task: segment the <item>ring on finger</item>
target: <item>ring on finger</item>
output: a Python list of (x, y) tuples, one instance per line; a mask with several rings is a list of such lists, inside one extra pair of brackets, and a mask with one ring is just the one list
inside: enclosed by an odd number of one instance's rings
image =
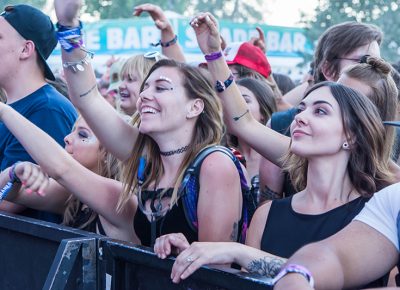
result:
[(186, 258), (186, 260), (188, 263), (192, 263), (194, 261), (194, 257), (190, 256)]

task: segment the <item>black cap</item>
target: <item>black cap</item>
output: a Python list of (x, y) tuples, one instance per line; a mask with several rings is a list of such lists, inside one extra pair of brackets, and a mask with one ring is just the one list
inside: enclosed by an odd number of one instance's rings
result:
[(21, 36), (27, 40), (30, 40), (34, 42), (36, 50), (43, 62), (45, 71), (45, 78), (52, 80), (56, 80), (51, 70), (46, 61), (56, 46), (57, 44), (57, 39), (55, 29), (53, 24), (49, 17), (39, 10), (29, 5), (21, 4), (19, 5), (10, 5), (5, 7), (3, 12), (0, 15), (4, 17), (7, 21)]

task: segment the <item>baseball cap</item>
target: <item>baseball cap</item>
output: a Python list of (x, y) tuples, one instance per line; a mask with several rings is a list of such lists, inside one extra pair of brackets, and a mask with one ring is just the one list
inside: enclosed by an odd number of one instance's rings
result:
[(51, 70), (46, 61), (56, 46), (57, 44), (57, 39), (53, 23), (48, 16), (38, 9), (29, 5), (21, 4), (19, 5), (9, 5), (5, 7), (3, 12), (0, 14), (24, 39), (33, 41), (37, 52), (44, 65), (45, 73), (45, 78), (52, 80), (56, 80)]
[(247, 42), (235, 42), (228, 45), (227, 46), (224, 51), (224, 55), (227, 63), (229, 65), (237, 64), (242, 65), (255, 71), (267, 78), (271, 73), (271, 67), (265, 55), (262, 50), (258, 47), (251, 44)]

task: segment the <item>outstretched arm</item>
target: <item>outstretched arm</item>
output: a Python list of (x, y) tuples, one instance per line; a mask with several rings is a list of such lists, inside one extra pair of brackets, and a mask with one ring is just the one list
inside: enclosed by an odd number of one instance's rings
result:
[(112, 225), (120, 229), (129, 231), (133, 230), (132, 223), (133, 217), (136, 210), (136, 204), (132, 198), (121, 213), (116, 212), (116, 207), (122, 188), (122, 184), (118, 181), (106, 178), (96, 174), (83, 166), (78, 162), (61, 147), (50, 137), (40, 129), (31, 123), (21, 115), (10, 107), (4, 104), (0, 104), (0, 119), (24, 147), (27, 151), (46, 173), (66, 188), (80, 200), (102, 216)]
[(160, 41), (163, 44), (171, 43), (167, 46), (163, 45), (162, 48), (162, 54), (166, 56), (171, 59), (181, 62), (185, 62), (186, 61), (181, 47), (178, 41), (173, 42), (177, 36), (174, 32), (173, 28), (171, 24), (165, 15), (163, 10), (159, 6), (149, 3), (139, 5), (134, 8), (134, 15), (138, 16), (145, 12), (149, 13), (153, 20), (155, 25), (161, 32), (161, 37)]
[[(224, 111), (225, 122), (230, 132), (234, 135), (242, 139), (263, 156), (278, 165), (280, 165), (280, 159), (287, 151), (289, 147), (290, 138), (286, 137), (259, 123), (250, 113), (247, 106), (234, 81), (225, 90), (219, 93), (222, 103)], [(191, 24), (195, 32), (199, 46), (204, 54), (207, 55), (221, 51), (220, 35), (218, 29), (218, 22), (209, 12), (201, 13), (192, 19)], [(223, 82), (228, 79), (231, 73), (227, 64), (223, 56), (208, 62), (208, 68), (215, 82), (218, 80)]]
[[(65, 77), (67, 81), (70, 97), (75, 106), (77, 107), (95, 134), (106, 148), (120, 160), (126, 160), (130, 155), (132, 147), (138, 134), (138, 130), (124, 121), (114, 109), (100, 94), (97, 89), (96, 79), (92, 68), (90, 64), (90, 54), (84, 50), (79, 48), (75, 48), (68, 52), (62, 48), (62, 58), (64, 67)], [(70, 28), (74, 28), (79, 27), (79, 20), (78, 16), (80, 8), (82, 5), (82, 0), (55, 0), (55, 7), (59, 25)]]
[[(314, 278), (316, 289), (336, 289), (353, 288), (361, 286), (382, 276), (391, 270), (396, 263), (398, 257), (398, 253), (394, 245), (383, 235), (371, 227), (359, 221), (353, 221), (351, 224), (333, 236), (323, 241), (305, 246), (297, 252), (288, 260), (288, 264), (298, 264), (307, 268), (312, 274)], [(294, 274), (289, 274), (280, 280), (274, 288), (278, 290), (283, 289), (294, 289), (298, 290), (307, 289), (311, 289), (305, 278), (300, 275)]]

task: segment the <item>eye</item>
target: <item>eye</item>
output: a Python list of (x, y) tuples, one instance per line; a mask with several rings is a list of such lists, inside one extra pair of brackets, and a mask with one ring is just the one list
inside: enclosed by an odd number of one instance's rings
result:
[(296, 109), (295, 114), (298, 114), (302, 112), (302, 110), (303, 112), (305, 108), (301, 106), (298, 106)]
[(324, 109), (320, 108), (316, 108), (315, 111), (316, 114), (319, 115), (326, 115), (327, 113)]
[(79, 131), (78, 134), (79, 137), (83, 139), (88, 138), (88, 134), (87, 133), (83, 131)]
[(170, 90), (172, 89), (160, 86), (156, 86), (156, 91), (161, 92)]

